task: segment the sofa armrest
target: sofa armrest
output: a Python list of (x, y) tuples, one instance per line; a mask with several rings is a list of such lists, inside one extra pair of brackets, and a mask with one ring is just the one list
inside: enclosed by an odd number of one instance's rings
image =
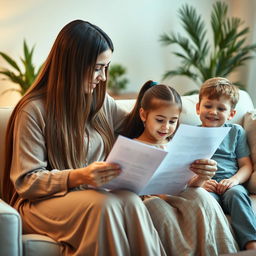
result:
[(16, 210), (0, 199), (0, 247), (1, 255), (16, 256), (21, 256), (22, 254), (22, 232), (21, 219), (19, 214)]

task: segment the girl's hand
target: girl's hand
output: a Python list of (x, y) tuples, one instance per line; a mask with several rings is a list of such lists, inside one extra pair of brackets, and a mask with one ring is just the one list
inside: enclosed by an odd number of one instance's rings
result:
[(69, 187), (75, 187), (82, 184), (91, 185), (95, 187), (99, 187), (107, 183), (116, 177), (121, 173), (121, 169), (120, 165), (112, 163), (100, 162), (95, 162), (83, 168), (76, 169), (70, 172), (69, 177)]
[(217, 188), (218, 182), (215, 180), (211, 179), (206, 181), (205, 181), (202, 187), (209, 192), (212, 192), (217, 193)]
[(239, 184), (239, 182), (236, 178), (232, 177), (229, 179), (224, 179), (219, 182), (217, 186), (216, 191), (218, 194), (222, 194), (228, 189), (234, 186)]
[(215, 174), (217, 170), (217, 165), (216, 161), (215, 161), (211, 159), (201, 159), (193, 162), (190, 166), (190, 170), (194, 172), (196, 174), (202, 179), (204, 180), (208, 180), (212, 178)]

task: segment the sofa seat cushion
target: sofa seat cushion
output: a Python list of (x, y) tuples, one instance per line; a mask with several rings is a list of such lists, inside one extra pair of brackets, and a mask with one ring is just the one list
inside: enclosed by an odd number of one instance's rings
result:
[(61, 256), (61, 254), (60, 245), (55, 241), (47, 236), (35, 234), (27, 234), (22, 236), (23, 250), (23, 254), (24, 256), (28, 255), (45, 256)]
[(256, 195), (250, 195), (250, 197), (252, 201), (252, 207), (254, 211), (254, 212), (256, 216)]
[(21, 219), (19, 214), (16, 210), (0, 199), (0, 239), (1, 243), (0, 248), (0, 255), (14, 255), (21, 256), (22, 254), (22, 246), (20, 238), (22, 232)]

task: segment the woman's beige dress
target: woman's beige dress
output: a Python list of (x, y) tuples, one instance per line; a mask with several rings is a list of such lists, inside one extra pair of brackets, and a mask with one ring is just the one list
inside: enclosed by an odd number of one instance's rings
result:
[[(25, 106), (15, 123), (14, 137), (13, 160), (11, 170), (11, 178), (19, 196), (14, 205), (21, 215), (23, 223), (23, 232), (43, 234), (53, 238), (61, 245), (63, 255), (116, 256), (136, 255), (140, 256), (181, 255), (215, 255), (219, 253), (232, 252), (236, 250), (234, 240), (224, 216), (222, 212), (217, 205), (212, 203), (206, 193), (198, 193), (196, 189), (191, 190), (186, 197), (173, 197), (167, 202), (159, 198), (153, 198), (147, 201), (145, 206), (139, 197), (133, 193), (124, 191), (112, 193), (82, 187), (70, 191), (67, 186), (69, 173), (73, 170), (56, 170), (49, 167), (47, 159), (47, 150), (45, 140), (45, 115), (44, 106), (42, 100), (37, 100)], [(101, 161), (105, 159), (102, 139), (98, 133), (89, 127), (89, 134), (90, 138), (88, 155), (84, 162), (90, 163), (96, 161)], [(113, 131), (117, 131), (123, 119), (125, 112), (117, 106), (112, 98), (107, 97), (104, 104), (104, 109)], [(84, 141), (88, 143), (85, 135)]]

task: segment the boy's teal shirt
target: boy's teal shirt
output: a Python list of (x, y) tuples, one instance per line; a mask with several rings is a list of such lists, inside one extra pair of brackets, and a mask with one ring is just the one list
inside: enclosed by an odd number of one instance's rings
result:
[(219, 182), (224, 179), (230, 178), (237, 172), (239, 168), (238, 163), (238, 159), (249, 156), (250, 152), (245, 131), (240, 125), (236, 124), (224, 124), (223, 127), (231, 127), (229, 132), (224, 139), (219, 147), (214, 154), (212, 158), (217, 162), (217, 171), (215, 175), (211, 178)]

